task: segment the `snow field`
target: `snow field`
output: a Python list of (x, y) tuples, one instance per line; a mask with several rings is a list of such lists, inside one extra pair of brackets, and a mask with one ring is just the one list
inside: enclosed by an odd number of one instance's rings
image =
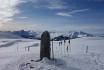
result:
[[(86, 38), (81, 38), (73, 39), (72, 38), (70, 46), (67, 41), (66, 41), (65, 45), (63, 41), (63, 44), (59, 46), (59, 41), (55, 41), (53, 42), (54, 56), (55, 60), (49, 60), (46, 58), (39, 62), (34, 62), (38, 59), (39, 59), (40, 48), (39, 46), (41, 45), (36, 45), (37, 43), (39, 44), (40, 42), (39, 40), (35, 40), (21, 39), (17, 39), (20, 41), (13, 39), (9, 41), (13, 41), (11, 42), (17, 41), (8, 47), (4, 47), (0, 48), (0, 68), (1, 68), (0, 70), (104, 70), (104, 51), (104, 39), (97, 37), (88, 37)], [(67, 47), (68, 45), (68, 49), (67, 51)], [(28, 51), (28, 47), (30, 47), (29, 49)], [(50, 56), (53, 57), (53, 55)]]

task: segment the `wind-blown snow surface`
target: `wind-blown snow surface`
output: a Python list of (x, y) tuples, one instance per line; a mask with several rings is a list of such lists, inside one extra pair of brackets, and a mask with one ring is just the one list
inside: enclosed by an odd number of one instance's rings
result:
[[(65, 45), (63, 41), (63, 43), (60, 47), (59, 45), (59, 41), (54, 41), (53, 45), (54, 49), (54, 55), (55, 59), (54, 61), (50, 60), (49, 60), (45, 58), (42, 61), (38, 62), (34, 62), (39, 59), (39, 55), (40, 45), (37, 45), (41, 42), (38, 40), (22, 39), (1, 39), (0, 42), (0, 47), (1, 45), (0, 52), (0, 70), (104, 70), (104, 38), (96, 37), (87, 37), (85, 38), (79, 38), (71, 40), (71, 43), (69, 47), (68, 41), (66, 41)], [(67, 51), (67, 47), (68, 45), (69, 49)], [(30, 46), (30, 50), (29, 48)]]

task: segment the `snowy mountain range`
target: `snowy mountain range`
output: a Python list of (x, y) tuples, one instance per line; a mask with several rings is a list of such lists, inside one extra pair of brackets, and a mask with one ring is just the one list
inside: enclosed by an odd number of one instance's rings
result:
[(23, 37), (10, 33), (12, 32), (0, 32), (0, 40), (1, 38), (5, 38), (12, 39), (10, 38), (14, 39), (13, 38), (19, 39)]
[(58, 36), (53, 39), (57, 40), (61, 40), (66, 39), (66, 40), (70, 38), (71, 39), (73, 39), (83, 37), (93, 37), (95, 35), (87, 33), (80, 31), (79, 32), (75, 31), (70, 31), (72, 32), (63, 33), (63, 34)]
[(103, 37), (104, 37), (104, 34), (101, 34), (98, 36)]
[[(9, 32), (11, 31), (5, 32), (0, 32), (0, 38), (22, 38), (35, 39), (39, 39), (40, 40), (42, 32), (37, 32), (39, 31), (35, 32), (37, 31), (29, 31), (19, 30), (21, 31), (17, 31)], [(61, 40), (66, 39), (66, 40), (70, 38), (71, 39), (73, 39), (83, 37), (92, 37), (95, 35), (81, 31), (71, 31), (69, 32), (50, 32), (51, 38), (52, 39), (57, 40)]]

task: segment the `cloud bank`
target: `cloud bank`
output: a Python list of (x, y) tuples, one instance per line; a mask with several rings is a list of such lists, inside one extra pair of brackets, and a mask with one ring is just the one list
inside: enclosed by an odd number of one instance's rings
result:
[(21, 3), (25, 1), (23, 0), (0, 0), (0, 20), (1, 22), (5, 22), (13, 20), (12, 16), (13, 17), (15, 15), (20, 13), (19, 9), (16, 7)]

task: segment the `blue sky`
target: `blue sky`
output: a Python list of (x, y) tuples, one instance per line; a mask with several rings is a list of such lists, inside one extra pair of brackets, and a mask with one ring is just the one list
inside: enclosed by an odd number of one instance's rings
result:
[(77, 31), (81, 30), (82, 31), (93, 32), (97, 33), (96, 32), (100, 33), (98, 32), (104, 33), (104, 27), (103, 29), (104, 23), (104, 0), (9, 0), (11, 1), (4, 0), (0, 0), (1, 5), (0, 10), (0, 19), (2, 22), (0, 24), (0, 30), (19, 30), (23, 29), (28, 30), (42, 31), (46, 30), (55, 31), (72, 31), (77, 30)]

